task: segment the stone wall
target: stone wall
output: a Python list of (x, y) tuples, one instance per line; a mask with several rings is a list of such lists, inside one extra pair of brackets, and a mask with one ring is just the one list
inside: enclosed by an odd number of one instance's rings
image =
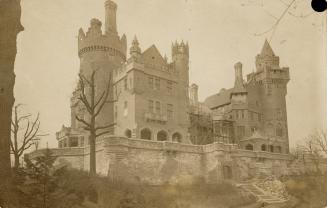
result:
[[(269, 175), (273, 174), (277, 175), (288, 174), (288, 164), (290, 164), (291, 159), (289, 155), (266, 152), (257, 152), (238, 149), (236, 145), (217, 143), (202, 146), (198, 145), (192, 145), (179, 143), (150, 141), (111, 136), (103, 139), (97, 143), (97, 173), (104, 176), (107, 176), (115, 180), (123, 180), (131, 182), (142, 182), (152, 184), (177, 183), (191, 183), (200, 180), (204, 180), (209, 183), (217, 183), (223, 180), (243, 180), (251, 178), (261, 174)], [(70, 164), (71, 167), (87, 170), (89, 169), (89, 147), (83, 148), (53, 149), (55, 155), (58, 156), (58, 163)], [(30, 153), (31, 158), (37, 156), (41, 151)]]

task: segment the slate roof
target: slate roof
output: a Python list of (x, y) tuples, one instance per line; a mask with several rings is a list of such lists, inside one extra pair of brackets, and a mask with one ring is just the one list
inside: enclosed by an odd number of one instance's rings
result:
[(220, 106), (228, 104), (232, 101), (230, 101), (230, 96), (233, 91), (234, 88), (229, 88), (231, 89), (223, 89), (218, 93), (208, 97), (209, 98), (206, 98), (204, 102), (210, 109)]
[(261, 51), (261, 54), (259, 55), (270, 56), (275, 56), (275, 55), (268, 41), (266, 39), (263, 47)]

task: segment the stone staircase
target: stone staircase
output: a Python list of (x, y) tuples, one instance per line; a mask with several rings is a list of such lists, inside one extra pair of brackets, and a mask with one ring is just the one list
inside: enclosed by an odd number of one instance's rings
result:
[(273, 195), (263, 190), (253, 183), (249, 182), (244, 182), (246, 183), (238, 184), (238, 187), (242, 189), (244, 191), (254, 196), (255, 196), (259, 203), (260, 202), (261, 202), (269, 204), (280, 204), (286, 202), (287, 200), (281, 198), (275, 195)]

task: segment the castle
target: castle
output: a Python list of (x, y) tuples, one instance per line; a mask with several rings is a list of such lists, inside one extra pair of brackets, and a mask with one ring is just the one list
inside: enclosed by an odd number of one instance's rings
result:
[[(97, 97), (103, 92), (108, 82), (113, 83), (108, 96), (116, 102), (107, 102), (95, 122), (99, 125), (114, 124), (109, 133), (97, 138), (96, 152), (97, 156), (97, 172), (104, 175), (134, 179), (155, 183), (170, 181), (192, 180), (191, 178), (203, 177), (209, 182), (215, 182), (224, 179), (241, 179), (248, 178), (259, 172), (282, 174), (288, 171), (289, 157), (289, 145), (285, 96), (289, 79), (289, 68), (279, 67), (279, 57), (275, 55), (268, 42), (264, 43), (261, 53), (256, 56), (256, 71), (247, 75), (247, 81), (243, 80), (242, 63), (235, 63), (235, 80), (234, 87), (230, 89), (221, 89), (218, 93), (208, 97), (203, 103), (198, 100), (198, 85), (189, 83), (189, 44), (182, 42), (172, 43), (172, 62), (167, 57), (163, 57), (154, 44), (143, 52), (136, 37), (129, 48), (129, 57), (127, 53), (128, 48), (125, 34), (119, 37), (116, 20), (117, 4), (110, 0), (105, 1), (105, 18), (104, 31), (102, 31), (102, 23), (96, 19), (92, 19), (87, 32), (80, 29), (78, 36), (78, 55), (80, 59), (80, 73), (87, 77), (96, 69)], [(76, 120), (76, 115), (83, 118), (87, 116), (87, 110), (79, 100), (79, 87), (75, 88), (71, 100), (71, 126), (62, 128), (57, 134), (58, 148), (53, 150), (58, 157), (58, 161), (79, 169), (88, 170), (89, 154), (88, 132), (83, 129), (83, 124)], [(38, 155), (38, 151), (30, 154)]]

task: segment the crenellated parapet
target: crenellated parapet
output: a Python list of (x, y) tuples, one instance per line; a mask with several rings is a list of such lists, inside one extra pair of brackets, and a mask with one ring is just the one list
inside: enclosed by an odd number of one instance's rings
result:
[(176, 55), (184, 55), (188, 57), (189, 57), (189, 46), (187, 42), (185, 45), (184, 41), (181, 41), (181, 43), (178, 43), (177, 41), (174, 43), (172, 43), (172, 54), (173, 60)]
[(90, 22), (90, 26), (85, 34), (82, 28), (79, 30), (78, 41), (78, 54), (80, 58), (85, 54), (89, 53), (102, 51), (106, 53), (110, 56), (119, 56), (122, 60), (126, 60), (127, 41), (125, 35), (123, 35), (120, 38), (119, 35), (111, 33), (106, 33), (104, 34), (101, 28), (102, 24), (100, 20), (96, 19), (92, 19)]

